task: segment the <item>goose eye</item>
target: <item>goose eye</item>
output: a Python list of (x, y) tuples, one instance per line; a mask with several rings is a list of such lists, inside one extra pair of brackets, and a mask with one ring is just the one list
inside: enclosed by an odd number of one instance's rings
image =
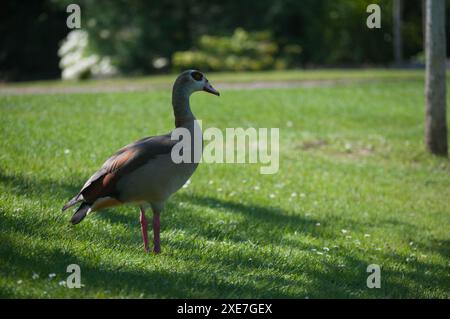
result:
[(203, 79), (203, 75), (199, 72), (192, 72), (191, 75), (193, 79), (197, 81), (201, 81)]

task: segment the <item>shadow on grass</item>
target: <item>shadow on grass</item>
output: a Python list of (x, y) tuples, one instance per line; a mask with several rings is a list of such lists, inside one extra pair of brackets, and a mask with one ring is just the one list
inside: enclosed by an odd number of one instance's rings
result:
[[(0, 184), (4, 184), (9, 192), (19, 196), (33, 196), (38, 197), (52, 195), (64, 196), (61, 200), (61, 209), (67, 199), (68, 200), (79, 192), (80, 186), (78, 187), (60, 180), (42, 179), (37, 180), (36, 178), (15, 174), (9, 174), (0, 169)], [(78, 183), (75, 185), (83, 185), (83, 184), (80, 178)]]
[[(18, 273), (23, 278), (24, 270), (30, 278), (32, 273), (41, 273), (42, 281), (50, 282), (46, 274), (56, 273), (58, 277), (54, 282), (55, 288), (75, 297), (82, 298), (88, 293), (93, 294), (102, 294), (107, 297), (109, 292), (112, 296), (135, 297), (155, 297), (180, 298), (188, 296), (220, 296), (220, 294), (241, 289), (248, 291), (252, 287), (245, 287), (245, 285), (236, 285), (224, 283), (210, 283), (205, 281), (205, 277), (194, 269), (185, 272), (162, 270), (154, 270), (118, 269), (112, 265), (93, 265), (81, 258), (68, 252), (56, 251), (41, 251), (38, 256), (25, 255), (16, 249), (12, 243), (4, 242), (0, 251), (2, 256), (6, 256), (2, 270), (4, 277), (13, 276)], [(64, 278), (69, 275), (65, 272), (67, 266), (74, 263), (80, 265), (82, 272), (82, 283), (86, 286), (82, 290), (59, 288), (56, 281)], [(151, 259), (155, 256), (146, 256)], [(0, 296), (1, 297), (12, 297), (10, 296)]]
[[(309, 255), (309, 246), (283, 240), (283, 231), (296, 231), (304, 235), (325, 237), (333, 240), (333, 230), (316, 230), (316, 222), (326, 223), (330, 221), (303, 218), (278, 208), (195, 195), (178, 194), (167, 207), (168, 213), (163, 220), (163, 229), (181, 228), (188, 234), (213, 242), (220, 246), (224, 240), (243, 245), (249, 241), (256, 245), (255, 249), (245, 250), (235, 246), (223, 256), (205, 253), (198, 241), (179, 241), (167, 238), (166, 252), (161, 256), (143, 255), (137, 246), (140, 241), (137, 214), (122, 214), (116, 211), (107, 211), (95, 217), (112, 224), (116, 223), (137, 226), (129, 235), (116, 236), (98, 229), (87, 237), (79, 236), (93, 230), (83, 230), (82, 225), (67, 234), (75, 240), (82, 241), (87, 248), (91, 243), (104, 248), (112, 248), (115, 241), (120, 241), (131, 263), (119, 268), (119, 260), (113, 259), (113, 264), (107, 264), (109, 258), (101, 257), (92, 259), (76, 255), (71, 248), (56, 244), (52, 249), (43, 247), (33, 253), (27, 252), (26, 247), (11, 240), (15, 236), (26, 235), (58, 243), (58, 235), (53, 233), (46, 223), (39, 221), (39, 217), (32, 215), (25, 225), (19, 222), (19, 217), (9, 215), (6, 211), (0, 214), (2, 277), (13, 278), (18, 275), (31, 276), (33, 272), (46, 274), (58, 271), (64, 275), (67, 264), (78, 263), (82, 268), (85, 287), (81, 292), (56, 286), (55, 296), (78, 297), (97, 295), (160, 297), (176, 297), (180, 298), (201, 297), (267, 298), (326, 297), (348, 298), (355, 297), (407, 297), (424, 296), (420, 289), (431, 291), (436, 288), (446, 292), (447, 282), (441, 278), (446, 272), (445, 267), (418, 260), (404, 272), (389, 268), (383, 270), (383, 289), (369, 290), (366, 285), (368, 258), (344, 247), (338, 252), (342, 267), (335, 264), (334, 260)], [(79, 190), (69, 184), (0, 173), (0, 182), (8, 186), (8, 191), (20, 196), (30, 196), (38, 200), (43, 196), (63, 201)], [(239, 218), (237, 223), (217, 223), (188, 207), (181, 209), (177, 204), (179, 200), (201, 207), (212, 207)], [(387, 253), (379, 252), (379, 260), (390, 260), (397, 264), (403, 264), (406, 256), (392, 256)], [(287, 254), (278, 247), (304, 251), (301, 257)], [(1, 288), (2, 297), (13, 297), (16, 292)], [(174, 268), (158, 267), (158, 263), (174, 264)], [(54, 222), (50, 227), (63, 227)], [(271, 247), (274, 249), (261, 249), (260, 246)]]
[[(248, 203), (240, 203), (209, 197), (195, 195), (177, 194), (168, 201), (165, 211), (161, 216), (162, 230), (178, 228), (195, 236), (197, 235), (210, 240), (227, 240), (238, 242), (250, 241), (254, 243), (265, 243), (280, 244), (283, 240), (283, 232), (297, 231), (299, 233), (317, 233), (316, 224), (319, 220), (291, 214), (282, 209), (275, 207), (266, 207)], [(131, 215), (110, 211), (106, 213), (98, 214), (98, 218), (105, 219), (112, 223), (136, 224), (138, 215), (136, 209), (136, 214)], [(195, 212), (194, 206), (213, 208), (231, 215), (232, 222), (218, 221), (212, 221), (210, 216)], [(190, 203), (189, 207), (179, 207), (180, 201)]]

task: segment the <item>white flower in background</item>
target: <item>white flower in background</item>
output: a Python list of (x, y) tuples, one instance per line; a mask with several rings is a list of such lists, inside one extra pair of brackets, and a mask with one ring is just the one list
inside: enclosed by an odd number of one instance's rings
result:
[(97, 62), (97, 58), (96, 56), (92, 56), (87, 58), (78, 60), (76, 64), (72, 65), (67, 68), (63, 70), (62, 77), (64, 79), (72, 80), (77, 79), (81, 79), (84, 75), (88, 73), (93, 65)]
[(61, 57), (66, 55), (67, 53), (75, 51), (86, 48), (88, 43), (88, 36), (87, 32), (80, 30), (74, 30), (69, 33), (64, 41), (58, 51), (58, 55)]
[(118, 74), (117, 69), (113, 66), (109, 57), (101, 57), (95, 54), (88, 54), (88, 34), (86, 31), (78, 30), (74, 30), (69, 33), (59, 49), (58, 54), (61, 59), (59, 65), (62, 70), (62, 78), (65, 80), (75, 80), (93, 76), (94, 77), (106, 77)]
[(152, 64), (155, 69), (161, 69), (167, 66), (169, 62), (168, 58), (160, 57), (158, 58), (153, 59)]
[(78, 61), (82, 59), (82, 52), (78, 50), (73, 52), (68, 52), (67, 54), (63, 55), (60, 61), (59, 66), (64, 69), (76, 64), (77, 62)]
[(112, 65), (111, 60), (109, 57), (103, 57), (99, 62), (92, 67), (92, 74), (97, 77), (104, 77), (116, 75), (118, 72), (116, 68)]

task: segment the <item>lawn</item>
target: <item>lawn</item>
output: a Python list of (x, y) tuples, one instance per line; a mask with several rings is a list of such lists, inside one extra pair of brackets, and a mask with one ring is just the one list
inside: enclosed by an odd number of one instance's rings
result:
[[(450, 298), (450, 160), (428, 156), (423, 149), (423, 80), (416, 72), (414, 77), (322, 87), (245, 90), (223, 90), (220, 98), (205, 94), (195, 94), (191, 100), (193, 110), (205, 127), (280, 127), (280, 171), (273, 175), (259, 175), (260, 164), (201, 164), (188, 185), (172, 197), (161, 217), (162, 255), (143, 254), (137, 209), (127, 206), (90, 215), (78, 226), (69, 225), (70, 213), (61, 213), (60, 208), (113, 151), (141, 137), (168, 132), (174, 126), (168, 89), (137, 92), (20, 95), (0, 95), (0, 274), (0, 297), (63, 298), (108, 298), (201, 297), (247, 298), (251, 297), (286, 298)], [(80, 264), (83, 288), (69, 289), (62, 285), (67, 276), (66, 266)], [(367, 267), (370, 263), (381, 266), (381, 289), (370, 289), (366, 287)], [(215, 84), (214, 74), (208, 77)]]
[[(208, 77), (214, 80), (215, 83), (221, 83), (230, 84), (256, 82), (269, 82), (273, 81), (284, 82), (306, 82), (329, 81), (351, 81), (414, 80), (423, 79), (424, 75), (423, 71), (419, 70), (388, 70), (384, 69), (348, 70), (333, 70), (327, 69), (325, 70), (301, 71), (293, 70), (250, 72), (230, 72), (208, 73)], [(171, 87), (174, 80), (174, 75), (156, 75), (158, 76), (143, 77), (103, 79), (79, 81), (46, 81), (28, 82), (0, 83), (0, 94), (3, 92), (10, 93), (31, 90), (35, 90), (40, 93), (43, 90), (69, 92), (73, 90), (77, 92), (82, 91), (89, 91), (114, 90), (119, 86), (122, 90), (137, 91), (141, 91), (151, 89), (162, 89)]]

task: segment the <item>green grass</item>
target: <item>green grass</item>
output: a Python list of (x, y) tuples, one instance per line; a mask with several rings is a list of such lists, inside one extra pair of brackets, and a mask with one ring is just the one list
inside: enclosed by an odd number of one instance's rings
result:
[[(347, 70), (342, 70), (324, 69), (322, 70), (298, 70), (276, 71), (240, 72), (216, 72), (218, 73), (209, 72), (207, 75), (209, 79), (214, 79), (215, 83), (223, 82), (230, 83), (243, 83), (256, 81), (260, 82), (275, 81), (322, 81), (347, 80), (345, 81), (358, 80), (420, 80), (424, 78), (424, 70), (389, 70), (385, 69)], [(130, 78), (119, 78), (95, 80), (75, 81), (47, 81), (4, 83), (0, 83), (0, 94), (3, 89), (23, 89), (39, 87), (47, 89), (55, 89), (74, 88), (79, 89), (86, 88), (90, 89), (121, 86), (133, 86), (139, 88), (151, 87), (162, 88), (172, 86), (175, 75), (170, 75), (146, 76)]]
[[(0, 96), (0, 273), (0, 297), (64, 298), (69, 297), (226, 297), (313, 298), (324, 297), (353, 298), (450, 298), (450, 161), (430, 156), (423, 151), (423, 82), (406, 80), (380, 83), (364, 83), (332, 87), (224, 91), (220, 98), (205, 94), (197, 94), (192, 97), (193, 110), (205, 127), (279, 127), (281, 138), (280, 171), (274, 175), (259, 175), (259, 164), (201, 164), (190, 185), (173, 196), (162, 216), (162, 254), (157, 256), (143, 254), (137, 208), (123, 207), (91, 215), (75, 228), (68, 224), (70, 213), (62, 214), (59, 209), (112, 152), (127, 143), (144, 136), (168, 132), (173, 124), (169, 91), (96, 94)], [(81, 265), (83, 289), (68, 289), (58, 284), (67, 277), (66, 266), (73, 263)], [(381, 268), (381, 289), (368, 289), (366, 285), (368, 264), (379, 264)]]

